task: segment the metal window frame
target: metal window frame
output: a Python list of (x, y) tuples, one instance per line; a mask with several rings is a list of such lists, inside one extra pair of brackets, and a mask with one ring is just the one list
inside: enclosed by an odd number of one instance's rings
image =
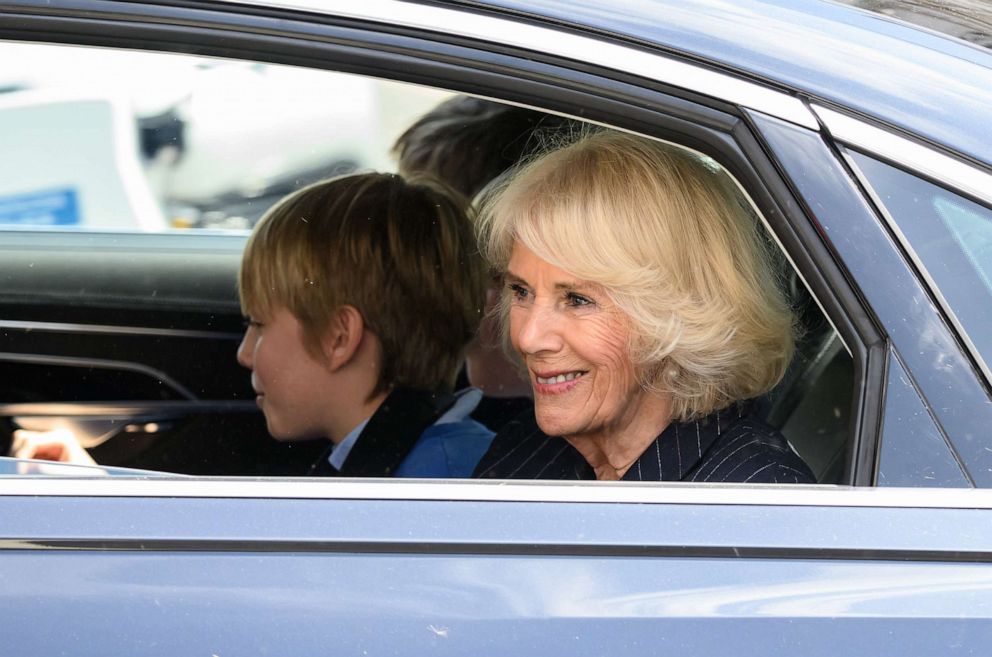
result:
[(395, 26), (519, 48), (619, 71), (718, 98), (786, 120), (813, 130), (820, 129), (816, 118), (802, 100), (789, 94), (699, 65), (598, 38), (547, 28), (531, 23), (467, 11), (393, 0), (287, 0), (220, 0), (226, 4), (283, 9)]
[(835, 140), (893, 162), (978, 200), (984, 204), (992, 206), (992, 173), (952, 157), (935, 148), (927, 146), (893, 132), (835, 110), (813, 103), (811, 107)]
[(814, 506), (880, 508), (945, 508), (992, 509), (992, 489), (873, 488), (820, 485), (716, 484), (609, 482), (587, 482), (464, 480), (342, 479), (300, 478), (274, 479), (135, 476), (90, 477), (54, 476), (50, 477), (22, 476), (0, 477), (0, 496), (119, 498), (297, 499), (427, 501), (450, 502), (514, 502), (763, 506)]

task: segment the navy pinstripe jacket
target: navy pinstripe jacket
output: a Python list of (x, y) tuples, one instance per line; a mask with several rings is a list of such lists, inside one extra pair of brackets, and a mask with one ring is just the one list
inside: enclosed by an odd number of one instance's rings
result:
[[(624, 475), (623, 480), (760, 483), (815, 483), (814, 475), (781, 434), (761, 421), (747, 415), (748, 404), (731, 407), (695, 421), (670, 424), (641, 455)], [(594, 471), (577, 450), (563, 439), (546, 435), (538, 427), (531, 411), (507, 424), (495, 438), (489, 450), (475, 469), (474, 476), (482, 478), (579, 480), (596, 478)]]

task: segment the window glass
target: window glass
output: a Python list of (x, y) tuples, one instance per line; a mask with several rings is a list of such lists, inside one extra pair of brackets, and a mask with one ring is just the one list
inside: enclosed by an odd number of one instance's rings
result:
[(388, 148), (402, 128), (448, 95), (444, 92), (326, 71), (183, 55), (20, 43), (0, 43), (0, 61), (11, 64), (0, 68), (0, 227), (161, 231), (191, 228), (248, 229), (277, 198), (320, 178), (361, 169), (391, 170)]
[(967, 487), (971, 485), (946, 438), (937, 425), (894, 349), (890, 348), (882, 438), (878, 461), (877, 486), (924, 487)]
[(983, 359), (992, 363), (992, 334), (987, 330), (992, 323), (992, 210), (986, 207), (913, 175), (860, 153), (852, 152), (852, 156), (921, 263)]

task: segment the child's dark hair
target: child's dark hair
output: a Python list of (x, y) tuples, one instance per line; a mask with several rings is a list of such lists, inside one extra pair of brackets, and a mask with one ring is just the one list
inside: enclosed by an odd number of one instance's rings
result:
[(580, 122), (532, 110), (466, 96), (458, 96), (445, 101), (419, 119), (398, 138), (391, 150), (398, 159), (399, 171), (405, 175), (426, 174), (443, 181), (470, 200), (502, 173), (558, 141), (560, 137), (580, 129)]

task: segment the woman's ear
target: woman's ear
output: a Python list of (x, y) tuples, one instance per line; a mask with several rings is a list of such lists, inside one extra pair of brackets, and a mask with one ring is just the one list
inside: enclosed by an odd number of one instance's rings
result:
[(365, 331), (364, 318), (354, 306), (344, 305), (336, 309), (321, 342), (322, 348), (331, 372), (336, 371), (348, 364), (353, 360), (363, 339)]

